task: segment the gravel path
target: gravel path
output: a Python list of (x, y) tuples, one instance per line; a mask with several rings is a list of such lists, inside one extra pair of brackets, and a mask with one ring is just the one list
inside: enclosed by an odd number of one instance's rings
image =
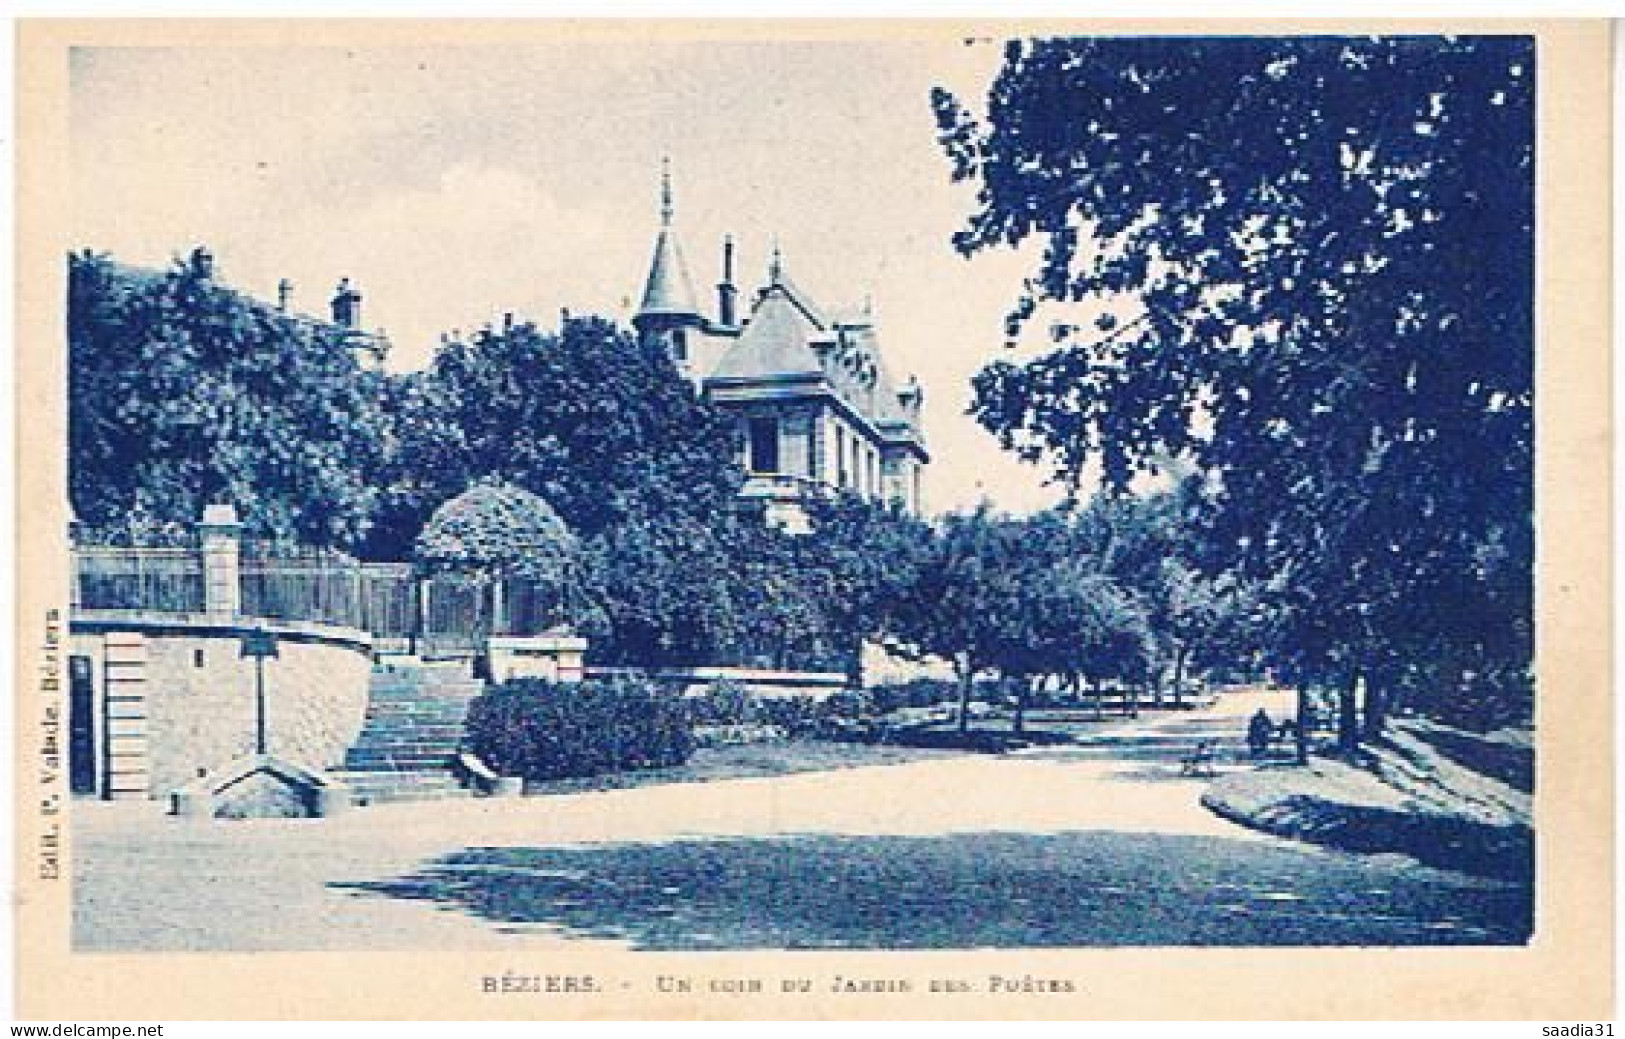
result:
[[(1218, 819), (1196, 803), (1203, 783), (1178, 776), (1177, 757), (1147, 759), (1130, 739), (1104, 746), (1042, 750), (1000, 757), (962, 756), (828, 772), (543, 797), (376, 806), (326, 821), (185, 822), (160, 816), (156, 805), (75, 804), (75, 945), (90, 950), (259, 950), (491, 948), (588, 941), (643, 948), (912, 948), (1158, 944), (1365, 944), (1512, 943), (1527, 938), (1531, 898), (1525, 889), (1420, 867), (1406, 858), (1351, 856), (1263, 836)], [(1196, 732), (1238, 735), (1255, 702), (1238, 696), (1209, 711), (1116, 724), (1113, 733), (1160, 748)]]

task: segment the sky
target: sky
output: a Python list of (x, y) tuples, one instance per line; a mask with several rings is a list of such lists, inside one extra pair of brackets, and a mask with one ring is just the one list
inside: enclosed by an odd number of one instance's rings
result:
[(925, 499), (932, 512), (971, 507), (984, 497), (1008, 512), (1043, 508), (1061, 497), (1039, 468), (1016, 461), (967, 415), (970, 375), (1003, 349), (1002, 319), (1033, 262), (1031, 251), (959, 257), (949, 243), (974, 206), (974, 186), (954, 183), (935, 139), (928, 91), (940, 83), (978, 106), (998, 66), (1000, 45), (952, 40), (776, 42), (693, 39), (422, 47), (93, 48), (73, 52), (71, 105), (74, 247), (101, 249), (128, 263), (158, 267), (207, 242), (225, 281), (269, 301), (282, 277), (294, 282), (293, 308), (322, 315), (341, 275), (362, 289), (364, 324), (387, 331), (399, 371), (425, 366), (444, 331), (475, 329), (509, 311), (551, 328), (561, 309), (629, 320), (645, 278), (657, 227), (660, 159), (670, 156), (676, 195), (676, 224), (699, 295), (712, 304), (725, 232), (737, 241), (739, 279), (747, 294), (764, 278), (770, 241), (778, 238), (790, 276), (832, 310), (872, 298), (887, 364), (900, 381), (915, 372), (926, 389), (926, 430), (934, 460), (925, 473)]

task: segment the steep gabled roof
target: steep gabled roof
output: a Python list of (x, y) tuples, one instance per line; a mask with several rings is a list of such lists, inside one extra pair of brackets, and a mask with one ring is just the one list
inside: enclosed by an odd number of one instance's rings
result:
[(830, 322), (825, 311), (784, 272), (781, 260), (773, 273), (769, 288), (778, 288), (796, 305), (819, 332), (830, 328)]
[(811, 335), (817, 330), (801, 307), (780, 286), (770, 286), (763, 294), (739, 337), (720, 358), (710, 377), (720, 379), (765, 379), (779, 376), (824, 375), (824, 368), (810, 343)]
[(882, 354), (874, 325), (865, 317), (860, 320), (839, 324), (830, 348), (823, 353), (823, 360), (832, 385), (838, 394), (877, 427), (889, 440), (906, 439), (918, 440), (919, 434), (899, 401), (897, 388)]

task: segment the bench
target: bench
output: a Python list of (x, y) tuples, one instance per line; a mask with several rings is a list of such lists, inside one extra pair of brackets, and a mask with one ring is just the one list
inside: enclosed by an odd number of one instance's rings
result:
[(1199, 776), (1204, 775), (1212, 776), (1216, 774), (1214, 768), (1214, 748), (1211, 740), (1202, 740), (1186, 755), (1181, 760), (1181, 775)]

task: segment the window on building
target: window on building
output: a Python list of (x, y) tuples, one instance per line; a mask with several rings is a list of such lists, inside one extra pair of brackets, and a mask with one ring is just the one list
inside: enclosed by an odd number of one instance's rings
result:
[(672, 353), (674, 360), (681, 362), (688, 360), (688, 346), (686, 329), (678, 329), (673, 332), (671, 340), (672, 344)]
[(779, 432), (777, 419), (770, 417), (755, 417), (750, 420), (749, 433), (750, 468), (753, 472), (774, 473), (779, 472)]

